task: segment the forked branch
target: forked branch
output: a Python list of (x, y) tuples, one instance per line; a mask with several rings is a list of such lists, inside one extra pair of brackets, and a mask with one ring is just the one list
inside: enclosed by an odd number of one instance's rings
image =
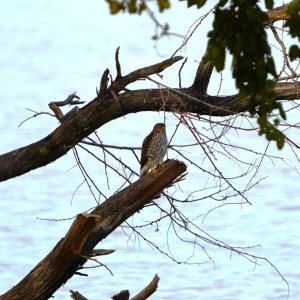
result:
[[(175, 113), (192, 113), (211, 116), (228, 116), (247, 111), (248, 107), (248, 100), (239, 98), (238, 94), (227, 96), (216, 96), (204, 95), (209, 81), (212, 67), (209, 63), (201, 63), (196, 75), (194, 84), (188, 88), (178, 89), (165, 86), (158, 89), (145, 89), (118, 93), (126, 86), (131, 83), (162, 71), (182, 58), (178, 56), (166, 60), (160, 63), (133, 71), (127, 75), (118, 78), (106, 89), (108, 70), (104, 72), (101, 82), (101, 90), (95, 99), (63, 120), (61, 125), (46, 137), (39, 141), (24, 147), (9, 152), (0, 156), (0, 181), (4, 181), (48, 164), (52, 162), (65, 154), (83, 139), (103, 125), (117, 118), (132, 113), (146, 111), (163, 111)], [(299, 82), (279, 83), (275, 86), (276, 99), (290, 100), (299, 99)], [(258, 105), (261, 100), (257, 99)]]
[(147, 67), (141, 68), (134, 71), (125, 76), (121, 76), (121, 69), (118, 57), (119, 57), (118, 52), (117, 50), (116, 57), (116, 61), (117, 75), (115, 81), (112, 83), (110, 88), (114, 90), (117, 94), (118, 93), (125, 88), (125, 86), (129, 85), (129, 84), (141, 79), (144, 79), (151, 75), (160, 73), (164, 70), (183, 58), (182, 56), (176, 56), (163, 61), (157, 64), (152, 65)]

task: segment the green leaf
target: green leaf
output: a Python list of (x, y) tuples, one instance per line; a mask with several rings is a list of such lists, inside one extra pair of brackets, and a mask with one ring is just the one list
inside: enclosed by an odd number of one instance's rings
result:
[(278, 149), (281, 150), (283, 148), (285, 140), (284, 136), (280, 131), (281, 135), (279, 137), (278, 135), (277, 141), (276, 139)]
[(135, 13), (137, 12), (137, 8), (136, 3), (138, 1), (134, 0), (130, 0), (127, 4), (127, 8), (129, 13)]
[(286, 114), (283, 108), (282, 103), (278, 102), (278, 108), (280, 116), (283, 120), (286, 120)]
[(116, 14), (120, 12), (120, 11), (125, 9), (123, 3), (119, 2), (116, 0), (106, 0), (106, 1), (109, 5), (111, 15), (112, 14)]
[(225, 53), (224, 49), (216, 47), (212, 49), (212, 55), (215, 66), (217, 71), (222, 71), (224, 69), (225, 63)]
[(300, 1), (298, 0), (294, 0), (290, 2), (288, 6), (287, 13), (290, 15), (292, 15), (298, 12), (299, 8), (299, 5)]
[(257, 120), (258, 123), (260, 127), (259, 134), (260, 135), (261, 135), (265, 134), (268, 141), (276, 141), (276, 145), (279, 150), (283, 148), (285, 140), (285, 136), (284, 135), (280, 130), (276, 128), (279, 124), (280, 122), (278, 118), (274, 119), (274, 125), (269, 122), (266, 116), (259, 116)]
[(290, 58), (292, 61), (298, 59), (300, 56), (300, 50), (298, 46), (296, 45), (292, 45), (289, 50), (289, 54)]
[(299, 32), (300, 24), (300, 18), (299, 14), (300, 6), (300, 0), (293, 0), (295, 1), (291, 1), (289, 5), (288, 4), (287, 14), (290, 15), (290, 19), (286, 21), (285, 26), (288, 27), (289, 27), (289, 34), (293, 37), (298, 37), (299, 41), (300, 39), (300, 30)]
[[(194, 5), (198, 5), (197, 6), (198, 9), (202, 7), (206, 2), (206, 0), (187, 0), (187, 4), (188, 7), (190, 7)], [(186, 0), (179, 0), (182, 1), (186, 1)]]
[(166, 9), (170, 8), (170, 4), (169, 0), (157, 0), (158, 5), (159, 7), (159, 11), (162, 12)]
[(145, 10), (146, 10), (147, 7), (144, 1), (141, 1), (141, 2), (138, 7), (138, 14), (140, 14)]
[(265, 4), (267, 9), (272, 9), (274, 5), (274, 1), (272, 0), (265, 0)]

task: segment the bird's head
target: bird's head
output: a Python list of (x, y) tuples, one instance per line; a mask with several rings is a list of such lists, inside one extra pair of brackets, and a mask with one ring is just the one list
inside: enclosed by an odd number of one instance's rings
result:
[(164, 130), (165, 130), (166, 127), (164, 123), (159, 123), (155, 124), (153, 130), (155, 131), (159, 131), (157, 132)]

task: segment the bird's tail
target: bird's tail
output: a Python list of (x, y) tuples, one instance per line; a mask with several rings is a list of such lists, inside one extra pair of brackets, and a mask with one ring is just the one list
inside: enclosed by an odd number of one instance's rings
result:
[(146, 163), (140, 170), (140, 177), (144, 176), (145, 175), (146, 175), (150, 168), (150, 166)]

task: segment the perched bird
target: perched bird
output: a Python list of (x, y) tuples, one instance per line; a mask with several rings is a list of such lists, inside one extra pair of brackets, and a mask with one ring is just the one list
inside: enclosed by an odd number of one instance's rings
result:
[(144, 140), (142, 145), (141, 160), (140, 177), (146, 174), (152, 167), (154, 172), (154, 168), (163, 161), (163, 159), (167, 152), (167, 148), (168, 142), (166, 132), (166, 128), (165, 124), (161, 123), (156, 123), (151, 132)]

